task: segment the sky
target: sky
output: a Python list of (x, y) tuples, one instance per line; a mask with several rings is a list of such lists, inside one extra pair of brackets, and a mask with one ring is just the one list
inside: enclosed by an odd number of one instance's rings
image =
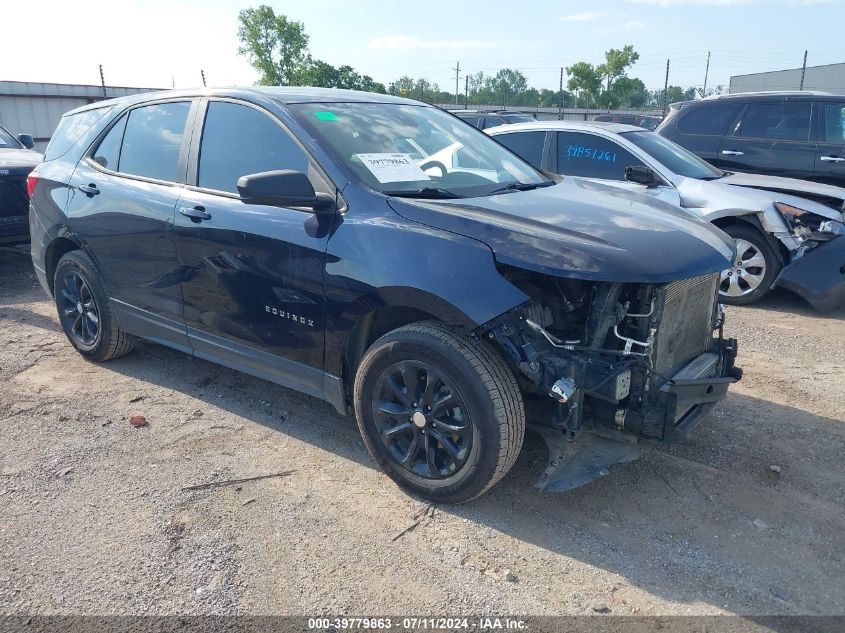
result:
[[(641, 78), (649, 89), (662, 89), (667, 58), (671, 60), (669, 82), (683, 87), (703, 85), (708, 51), (712, 52), (708, 86), (727, 85), (731, 75), (799, 67), (806, 49), (809, 65), (845, 62), (841, 27), (845, 21), (845, 0), (611, 0), (603, 2), (550, 1), (390, 0), (263, 0), (278, 12), (304, 23), (313, 56), (335, 65), (348, 64), (386, 84), (403, 75), (426, 78), (448, 91), (455, 91), (455, 63), (460, 62), (460, 89), (465, 75), (481, 70), (490, 75), (504, 67), (521, 69), (534, 87), (557, 90), (560, 68), (581, 61), (600, 63), (606, 50), (632, 44), (641, 58), (628, 75)], [(3, 34), (0, 38), (0, 80), (99, 84), (98, 64), (102, 64), (108, 85), (181, 88), (201, 85), (201, 68), (211, 86), (254, 84), (257, 74), (237, 51), (237, 14), (240, 9), (258, 6), (262, 0), (42, 0), (38, 3), (4, 2)]]

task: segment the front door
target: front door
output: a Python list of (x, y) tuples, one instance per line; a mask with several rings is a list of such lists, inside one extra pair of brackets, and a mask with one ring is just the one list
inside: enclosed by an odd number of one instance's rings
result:
[(680, 197), (676, 188), (668, 184), (650, 187), (628, 181), (625, 177), (625, 168), (629, 166), (645, 166), (643, 162), (628, 150), (610, 139), (587, 132), (573, 132), (557, 132), (556, 145), (551, 155), (555, 162), (553, 170), (558, 174), (592, 179), (614, 186), (653, 197), (676, 206), (680, 206)]
[(70, 227), (78, 234), (94, 257), (124, 328), (130, 332), (155, 338), (162, 336), (178, 347), (187, 349), (182, 312), (182, 300), (173, 230), (176, 203), (184, 187), (188, 141), (185, 134), (193, 104), (190, 100), (159, 103), (135, 108), (122, 115), (88, 155), (79, 162), (70, 180), (71, 189), (67, 209)]
[(335, 195), (334, 189), (317, 172), (306, 152), (275, 118), (257, 107), (234, 101), (210, 100), (198, 116), (197, 128), (202, 130), (192, 149), (190, 184), (178, 203), (176, 217), (176, 240), (179, 260), (183, 270), (182, 286), (188, 335), (196, 354), (289, 385), (313, 395), (321, 395), (324, 339), (324, 307), (323, 290), (327, 242), (333, 216), (318, 215), (309, 211), (243, 203), (235, 187), (240, 176), (285, 168), (309, 174), (316, 190)]
[(824, 102), (819, 104), (818, 146), (816, 152), (813, 179), (817, 181), (845, 188), (845, 100), (838, 102)]
[(803, 179), (812, 178), (815, 144), (810, 135), (812, 107), (811, 101), (763, 101), (749, 104), (744, 111), (738, 124), (732, 135), (723, 137), (720, 148), (718, 166), (724, 170), (772, 175)]

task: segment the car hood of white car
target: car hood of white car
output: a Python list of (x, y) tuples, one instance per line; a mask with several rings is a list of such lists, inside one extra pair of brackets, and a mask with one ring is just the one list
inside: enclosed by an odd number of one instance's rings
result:
[[(724, 215), (724, 211), (759, 211), (764, 212), (770, 210), (775, 202), (780, 202), (800, 208), (825, 218), (841, 222), (845, 221), (845, 214), (829, 206), (781, 190), (775, 191), (727, 182), (731, 176), (712, 181), (681, 177), (675, 182), (680, 198), (681, 206), (685, 208), (696, 209), (706, 218)], [(790, 180), (773, 177), (760, 176), (764, 178), (774, 180)], [(810, 186), (816, 183), (805, 183)], [(799, 183), (803, 181), (793, 181)]]
[(837, 201), (840, 208), (845, 210), (845, 188), (804, 180), (774, 176), (744, 173), (731, 173), (718, 181), (727, 184), (742, 186), (792, 194), (800, 197), (804, 194), (812, 196), (818, 196)]

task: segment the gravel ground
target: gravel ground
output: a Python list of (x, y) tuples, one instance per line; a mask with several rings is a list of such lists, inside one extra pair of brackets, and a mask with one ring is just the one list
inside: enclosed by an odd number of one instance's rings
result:
[[(432, 614), (459, 613), (588, 614), (606, 610), (616, 614), (845, 614), (845, 390), (845, 310), (821, 317), (789, 294), (777, 293), (755, 308), (729, 309), (729, 334), (740, 338), (740, 362), (747, 374), (725, 403), (681, 445), (649, 452), (636, 462), (615, 467), (607, 478), (564, 495), (541, 494), (530, 487), (546, 461), (544, 444), (530, 434), (515, 469), (489, 494), (465, 506), (439, 507), (411, 531), (391, 541), (426, 505), (402, 492), (374, 468), (351, 419), (340, 417), (326, 404), (256, 379), (147, 343), (123, 359), (100, 365), (86, 362), (74, 352), (59, 329), (54, 308), (36, 283), (26, 250), (0, 248), (0, 614)], [(289, 471), (287, 476), (191, 491), (182, 488), (197, 484)], [(145, 415), (150, 424), (136, 430), (127, 421), (131, 414)]]

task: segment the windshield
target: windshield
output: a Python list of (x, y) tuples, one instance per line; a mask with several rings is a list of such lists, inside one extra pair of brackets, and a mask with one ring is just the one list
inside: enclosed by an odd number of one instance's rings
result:
[(6, 130), (2, 127), (0, 127), (0, 147), (5, 147), (20, 148), (20, 145), (16, 139)]
[(335, 153), (360, 180), (373, 190), (390, 195), (399, 195), (425, 192), (443, 197), (465, 197), (486, 195), (514, 183), (527, 186), (538, 186), (548, 182), (536, 170), (483, 133), (465, 124), (450, 114), (433, 107), (396, 104), (356, 103), (311, 103), (288, 105), (298, 119)]
[(647, 131), (621, 133), (624, 137), (676, 174), (694, 179), (711, 180), (723, 177), (725, 173), (678, 145), (653, 132)]

